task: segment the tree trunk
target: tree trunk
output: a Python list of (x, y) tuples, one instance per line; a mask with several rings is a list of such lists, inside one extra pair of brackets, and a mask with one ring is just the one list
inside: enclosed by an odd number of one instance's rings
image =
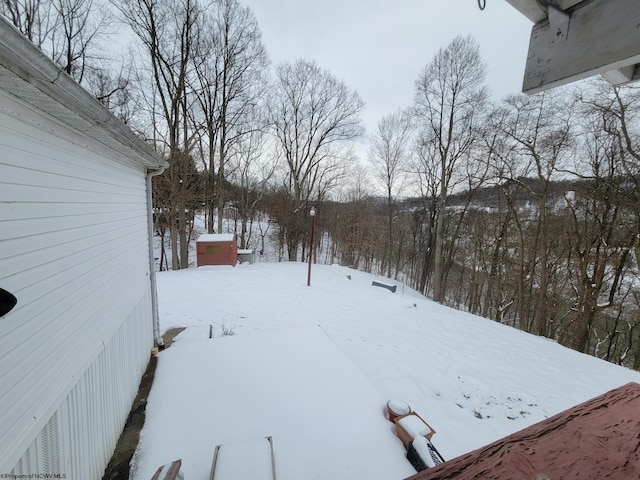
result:
[(172, 270), (180, 270), (180, 260), (178, 250), (178, 229), (176, 223), (176, 207), (172, 204), (170, 210), (171, 215), (170, 222), (170, 236), (171, 240), (172, 260)]
[(178, 228), (180, 247), (180, 269), (188, 268), (189, 254), (189, 241), (187, 233), (186, 208), (184, 197), (178, 200)]
[(247, 217), (243, 216), (241, 220), (240, 244), (240, 249), (246, 249), (246, 241), (247, 221)]
[(210, 161), (209, 171), (207, 173), (206, 206), (208, 212), (207, 227), (207, 233), (212, 234), (214, 233), (214, 229), (215, 205), (214, 201), (215, 183), (215, 177), (212, 164), (213, 162), (213, 154)]
[(298, 261), (297, 260), (298, 247), (298, 243), (289, 238), (287, 241), (287, 249), (288, 257), (289, 261), (294, 262)]
[(392, 258), (393, 228), (393, 219), (392, 198), (391, 185), (389, 185), (388, 192), (387, 204), (388, 208), (387, 229), (387, 247), (386, 251), (387, 259), (387, 277), (391, 279), (392, 265)]
[(543, 195), (540, 200), (540, 242), (539, 246), (540, 250), (540, 277), (538, 295), (538, 299), (536, 309), (536, 326), (537, 334), (541, 336), (548, 336), (547, 308), (547, 299), (549, 275), (548, 272), (548, 232), (546, 202), (546, 195)]
[(434, 272), (433, 276), (434, 280), (434, 300), (437, 302), (442, 303), (444, 299), (444, 291), (442, 283), (443, 275), (443, 253), (444, 231), (444, 221), (447, 193), (443, 188), (440, 199), (437, 216), (437, 222), (435, 236), (435, 249), (433, 261), (434, 267)]
[(224, 183), (224, 168), (222, 160), (219, 166), (217, 188), (217, 210), (218, 214), (217, 221), (217, 229), (218, 233), (223, 233), (223, 221), (225, 200)]
[(499, 236), (496, 241), (491, 258), (491, 263), (487, 286), (487, 290), (481, 314), (486, 317), (491, 317), (491, 311), (494, 303), (496, 308), (496, 314), (500, 303), (495, 301), (500, 298), (501, 289), (498, 280), (498, 272), (500, 253), (504, 239), (506, 238), (508, 225), (510, 218), (510, 211), (508, 211), (503, 222), (501, 222), (501, 228)]

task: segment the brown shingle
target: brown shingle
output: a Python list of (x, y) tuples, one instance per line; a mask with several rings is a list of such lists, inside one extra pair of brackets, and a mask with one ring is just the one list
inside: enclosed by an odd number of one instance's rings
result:
[(524, 479), (528, 480), (591, 479), (627, 480), (640, 478), (640, 384), (629, 383), (484, 447), (451, 460), (411, 477), (406, 480), (468, 480), (472, 479), (503, 480)]

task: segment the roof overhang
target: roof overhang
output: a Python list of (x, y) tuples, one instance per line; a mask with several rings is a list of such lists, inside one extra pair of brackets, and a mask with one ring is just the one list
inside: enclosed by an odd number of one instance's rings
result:
[(595, 75), (601, 74), (610, 82), (617, 85), (640, 79), (640, 1), (636, 0), (506, 0), (535, 24), (532, 30), (523, 83), (523, 93), (534, 93)]
[(640, 477), (640, 456), (638, 452), (638, 432), (640, 428), (640, 383), (629, 383), (571, 408), (484, 447), (445, 462), (415, 475), (405, 480), (436, 480), (443, 479), (470, 480), (488, 477), (487, 472), (491, 472), (490, 478), (496, 480), (527, 479), (559, 479), (566, 478), (583, 479), (590, 478), (631, 479)]
[(78, 132), (90, 138), (127, 159), (150, 169), (154, 169), (167, 166), (166, 162), (146, 143), (83, 88), (55, 64), (0, 14), (0, 88), (36, 109)]

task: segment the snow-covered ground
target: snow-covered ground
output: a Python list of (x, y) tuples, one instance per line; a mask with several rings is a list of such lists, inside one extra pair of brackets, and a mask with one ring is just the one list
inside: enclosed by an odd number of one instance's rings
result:
[[(132, 479), (147, 480), (159, 465), (182, 457), (185, 479), (206, 478), (216, 444), (273, 434), (279, 479), (312, 478), (333, 479), (360, 478), (401, 479), (412, 473), (399, 440), (393, 436), (391, 423), (381, 417), (387, 399), (403, 399), (437, 431), (432, 440), (446, 460), (489, 443), (629, 381), (640, 382), (640, 373), (619, 367), (501, 324), (435, 304), (400, 284), (396, 294), (371, 284), (377, 277), (342, 267), (313, 265), (311, 287), (306, 287), (307, 265), (302, 263), (260, 263), (251, 265), (194, 268), (157, 274), (161, 327), (163, 332), (172, 327), (188, 327), (170, 348), (160, 353), (154, 386), (148, 401), (147, 418), (135, 458)], [(337, 445), (370, 423), (369, 428), (357, 433), (359, 448), (338, 449), (327, 439), (334, 438)], [(313, 451), (317, 462), (310, 464), (292, 454)], [(313, 391), (319, 385), (342, 385), (339, 392)], [(255, 383), (263, 391), (258, 401), (253, 393)], [(357, 466), (370, 461), (364, 477)], [(340, 416), (349, 411), (352, 423)]]

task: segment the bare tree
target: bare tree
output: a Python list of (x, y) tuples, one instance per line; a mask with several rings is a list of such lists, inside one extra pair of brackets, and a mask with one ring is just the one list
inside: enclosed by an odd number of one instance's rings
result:
[(218, 211), (217, 231), (222, 229), (223, 211), (226, 198), (225, 190), (229, 152), (242, 137), (251, 134), (255, 128), (265, 128), (252, 121), (252, 115), (259, 100), (264, 93), (264, 73), (268, 64), (268, 60), (257, 21), (252, 11), (235, 0), (214, 0), (204, 23), (204, 33), (200, 45), (202, 61), (196, 65), (196, 76), (193, 87), (202, 116), (201, 140), (204, 144), (202, 150), (207, 175), (205, 200), (209, 207), (208, 232), (213, 233), (213, 213), (216, 206)]
[(108, 64), (103, 67), (92, 67), (88, 69), (88, 75), (85, 75), (85, 86), (96, 98), (100, 102), (116, 116), (142, 137), (151, 138), (151, 135), (147, 135), (150, 123), (144, 112), (144, 95), (141, 91), (140, 73), (142, 65), (138, 65), (135, 53), (130, 50), (122, 59), (122, 65)]
[(83, 81), (87, 68), (91, 67), (90, 56), (102, 32), (108, 23), (106, 14), (101, 9), (95, 5), (93, 0), (54, 0), (53, 4), (57, 15), (57, 24), (58, 28), (54, 29), (51, 40), (51, 57), (67, 73), (80, 83)]
[(476, 138), (476, 125), (487, 98), (487, 90), (483, 84), (486, 67), (480, 55), (478, 44), (470, 37), (456, 37), (447, 47), (440, 50), (423, 70), (416, 81), (415, 102), (415, 113), (421, 129), (421, 139), (437, 164), (436, 174), (438, 181), (438, 199), (433, 258), (434, 299), (440, 303), (444, 300), (443, 280), (443, 255), (445, 219), (448, 196), (459, 180), (456, 174), (460, 162), (467, 157)]
[(271, 101), (270, 120), (287, 168), (284, 180), (284, 189), (288, 194), (288, 225), (279, 224), (285, 231), (289, 260), (296, 261), (298, 248), (305, 230), (308, 202), (320, 196), (342, 171), (341, 163), (350, 159), (344, 153), (344, 143), (360, 135), (363, 131), (359, 116), (364, 104), (357, 93), (352, 91), (328, 71), (322, 69), (314, 62), (299, 60), (293, 63), (283, 63), (277, 67), (273, 97)]
[[(507, 272), (515, 272), (517, 297), (524, 311), (525, 267), (525, 234), (517, 213), (516, 199), (518, 192), (509, 181), (510, 176), (508, 172), (514, 147), (500, 132), (499, 123), (505, 121), (506, 110), (498, 108), (487, 116), (487, 126), (483, 131), (482, 140), (486, 154), (487, 174), (487, 185), (497, 191), (496, 199), (491, 204), (496, 214), (484, 216), (484, 223), (495, 233), (485, 240), (484, 248), (490, 256), (484, 268), (486, 283), (481, 314), (500, 322), (505, 319), (505, 312), (515, 303), (513, 292), (507, 285)], [(517, 245), (518, 262), (513, 262), (513, 257), (509, 255), (509, 245), (510, 241)], [(515, 237), (516, 241), (511, 240)]]
[(417, 233), (417, 243), (422, 254), (420, 273), (417, 285), (418, 290), (426, 296), (432, 269), (432, 265), (435, 240), (435, 233), (437, 213), (437, 202), (439, 183), (437, 155), (435, 155), (433, 143), (422, 142), (420, 138), (417, 138), (414, 146), (415, 154), (410, 168), (420, 195), (421, 205), (416, 219), (417, 225), (413, 228)]
[(151, 99), (155, 115), (156, 104), (160, 112), (159, 118), (153, 117), (154, 130), (162, 140), (171, 167), (165, 174), (171, 178), (171, 193), (170, 197), (171, 210), (169, 222), (172, 247), (172, 269), (188, 268), (189, 242), (186, 213), (189, 194), (187, 189), (191, 182), (189, 177), (193, 160), (191, 155), (192, 135), (188, 122), (187, 79), (194, 63), (200, 61), (196, 56), (200, 30), (202, 10), (194, 0), (183, 0), (176, 2), (165, 0), (124, 0), (114, 3), (144, 47), (148, 56), (154, 93)]
[(12, 21), (13, 25), (17, 28), (38, 47), (43, 48), (45, 41), (50, 38), (52, 32), (57, 28), (58, 20), (55, 14), (52, 0), (3, 0), (0, 4), (0, 13), (4, 14)]
[(101, 59), (97, 53), (99, 40), (104, 36), (109, 25), (109, 16), (103, 5), (94, 3), (94, 0), (3, 0), (0, 4), (0, 13), (6, 14), (17, 28), (35, 44), (48, 54), (59, 67), (81, 84), (88, 70), (98, 69)]
[(372, 166), (374, 175), (384, 189), (386, 195), (388, 212), (387, 225), (386, 268), (388, 278), (392, 273), (393, 222), (397, 197), (401, 192), (407, 179), (408, 165), (412, 147), (412, 127), (411, 118), (407, 112), (398, 111), (382, 118), (378, 123), (377, 129), (371, 141), (369, 159)]
[(596, 131), (591, 131), (588, 135), (587, 153), (589, 161), (589, 171), (585, 168), (581, 176), (588, 179), (594, 188), (580, 195), (566, 194), (565, 199), (570, 212), (571, 235), (567, 235), (567, 240), (571, 246), (571, 258), (567, 263), (575, 299), (572, 318), (573, 322), (569, 329), (570, 339), (569, 344), (576, 350), (587, 352), (594, 333), (594, 328), (597, 314), (605, 309), (613, 307), (624, 274), (632, 243), (629, 239), (631, 233), (620, 219), (624, 214), (619, 201), (619, 192), (622, 191), (619, 158), (616, 142)]
[(267, 147), (267, 134), (262, 129), (262, 122), (260, 118), (260, 114), (256, 112), (251, 115), (254, 119), (256, 127), (246, 134), (241, 136), (238, 141), (233, 144), (230, 151), (229, 159), (233, 165), (231, 177), (239, 192), (234, 198), (240, 223), (240, 248), (246, 249), (252, 238), (252, 228), (254, 220), (258, 213), (258, 206), (268, 190), (267, 186), (271, 179), (277, 166), (272, 149)]
[[(630, 308), (628, 302), (624, 309), (624, 277), (629, 274), (628, 262), (635, 247), (637, 251), (640, 228), (640, 157), (638, 149), (638, 131), (640, 91), (632, 87), (623, 89), (594, 80), (592, 88), (579, 92), (583, 107), (582, 144), (585, 160), (575, 168), (575, 175), (589, 181), (594, 187), (579, 197), (572, 196), (565, 199), (572, 214), (573, 235), (569, 237), (573, 247), (575, 274), (571, 277), (576, 299), (569, 331), (571, 346), (581, 351), (589, 352), (594, 337), (609, 343), (606, 354), (609, 358), (620, 334), (620, 321), (616, 319), (615, 328), (603, 333), (598, 332), (602, 310), (616, 308), (621, 310), (616, 317), (624, 321), (630, 317), (624, 311)], [(631, 329), (632, 320), (626, 320)]]
[(637, 86), (613, 88), (613, 101), (607, 111), (617, 119), (616, 123), (611, 122), (607, 128), (608, 132), (616, 136), (622, 148), (622, 165), (628, 178), (632, 183), (634, 188), (629, 190), (630, 204), (634, 211), (636, 234), (634, 246), (637, 267), (640, 271), (640, 90)]
[[(549, 218), (549, 189), (554, 175), (566, 165), (566, 161), (572, 147), (572, 136), (571, 121), (573, 113), (572, 103), (566, 100), (561, 91), (551, 91), (529, 97), (522, 95), (509, 97), (504, 103), (504, 109), (501, 121), (494, 125), (505, 137), (505, 141), (512, 146), (506, 150), (511, 154), (509, 158), (501, 158), (505, 162), (498, 168), (509, 174), (509, 182), (524, 190), (536, 200), (537, 230), (535, 236), (534, 250), (538, 255), (536, 262), (539, 266), (534, 326), (533, 330), (539, 335), (549, 336), (548, 307), (548, 290), (550, 277), (549, 236), (550, 223)], [(528, 181), (528, 176), (532, 176), (536, 181)]]

